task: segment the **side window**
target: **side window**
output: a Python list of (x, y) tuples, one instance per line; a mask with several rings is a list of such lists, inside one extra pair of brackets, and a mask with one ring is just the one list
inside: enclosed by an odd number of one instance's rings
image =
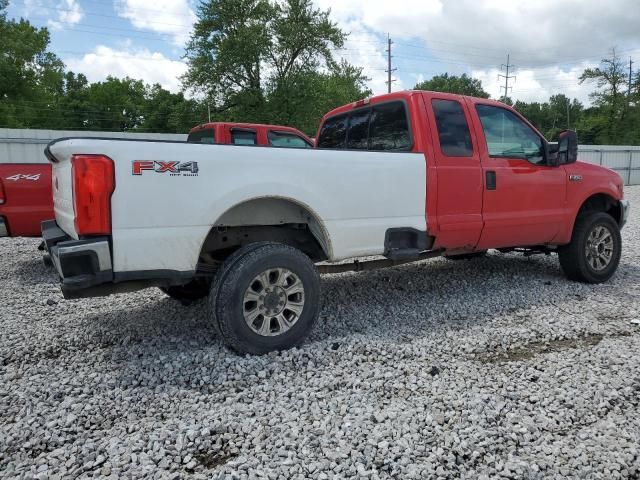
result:
[(544, 164), (544, 145), (542, 139), (530, 127), (511, 111), (500, 107), (478, 104), (476, 108), (482, 124), (490, 156), (498, 158), (520, 158), (525, 159), (535, 164)]
[(409, 150), (411, 147), (411, 139), (406, 108), (404, 102), (391, 102), (372, 107), (371, 117), (369, 131), (369, 150)]
[(257, 135), (255, 131), (235, 129), (231, 129), (231, 143), (235, 145), (257, 145)]
[(440, 147), (443, 154), (450, 157), (469, 157), (473, 155), (473, 148), (468, 124), (462, 106), (458, 101), (450, 100), (443, 100), (433, 99), (432, 105), (436, 120), (439, 137)]
[(297, 135), (283, 132), (269, 131), (268, 134), (269, 145), (276, 147), (301, 148), (311, 148), (311, 146), (302, 138)]
[(369, 120), (371, 109), (367, 108), (366, 109), (358, 110), (350, 114), (349, 119), (349, 124), (347, 136), (347, 142), (346, 149), (368, 150)]
[(346, 132), (347, 115), (340, 115), (326, 120), (321, 129), (317, 143), (317, 148), (331, 148), (336, 149), (345, 148)]
[(215, 129), (204, 129), (192, 133), (188, 135), (187, 143), (215, 144)]

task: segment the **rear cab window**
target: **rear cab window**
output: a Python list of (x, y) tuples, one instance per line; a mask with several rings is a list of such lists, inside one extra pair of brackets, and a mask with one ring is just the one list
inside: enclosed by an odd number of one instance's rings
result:
[(327, 119), (323, 125), (319, 135), (317, 144), (318, 148), (341, 149), (345, 148), (346, 136), (346, 132), (348, 116), (344, 114)]
[(404, 101), (391, 101), (356, 109), (347, 113), (328, 118), (322, 126), (317, 143), (317, 148), (381, 151), (407, 151), (412, 149), (412, 139), (408, 116), (407, 107)]
[(231, 143), (235, 145), (257, 145), (257, 133), (255, 130), (243, 129), (239, 129), (235, 128), (231, 130)]
[(188, 143), (215, 144), (215, 131), (212, 127), (196, 131), (189, 134), (187, 140)]
[(473, 147), (468, 123), (462, 105), (457, 100), (433, 99), (432, 106), (435, 117), (439, 137), (439, 141), (442, 154), (449, 157), (471, 157), (473, 154)]
[(284, 132), (274, 131), (272, 130), (268, 132), (268, 137), (269, 145), (275, 147), (298, 148), (311, 148), (312, 146), (304, 139), (296, 134)]

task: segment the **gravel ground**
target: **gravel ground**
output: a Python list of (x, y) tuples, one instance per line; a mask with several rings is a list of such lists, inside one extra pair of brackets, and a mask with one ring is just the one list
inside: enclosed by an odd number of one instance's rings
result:
[(0, 471), (3, 478), (318, 478), (581, 478), (640, 479), (640, 327), (631, 322), (640, 318), (640, 187), (626, 189), (634, 208), (623, 234), (625, 246), (619, 271), (611, 282), (596, 287), (565, 281), (554, 257), (493, 254), (482, 260), (453, 262), (441, 259), (380, 271), (322, 277), (324, 305), (318, 327), (302, 348), (262, 357), (239, 357), (223, 347), (206, 321), (204, 302), (185, 308), (154, 290), (98, 299), (64, 301), (53, 272), (42, 266), (36, 240), (0, 239)]

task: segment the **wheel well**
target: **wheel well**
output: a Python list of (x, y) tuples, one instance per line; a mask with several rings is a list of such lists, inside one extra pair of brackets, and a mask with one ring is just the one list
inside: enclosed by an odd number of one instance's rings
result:
[(622, 213), (619, 202), (607, 194), (595, 194), (588, 198), (582, 205), (578, 213), (578, 216), (586, 212), (604, 212), (610, 214), (619, 224), (622, 220)]
[(200, 262), (220, 261), (245, 244), (263, 241), (272, 241), (290, 245), (304, 252), (315, 262), (329, 259), (330, 245), (323, 225), (307, 207), (288, 199), (267, 197), (247, 201), (235, 206), (228, 210), (217, 220), (204, 241), (200, 257)]

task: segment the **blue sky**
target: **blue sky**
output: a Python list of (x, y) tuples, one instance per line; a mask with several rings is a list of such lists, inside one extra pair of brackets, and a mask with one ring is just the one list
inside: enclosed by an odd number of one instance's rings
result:
[[(364, 68), (374, 93), (386, 92), (386, 38), (388, 32), (393, 40), (394, 90), (412, 87), (418, 81), (442, 72), (467, 73), (482, 80), (484, 88), (495, 97), (500, 96), (500, 64), (505, 63), (507, 53), (516, 66), (510, 94), (514, 99), (544, 100), (554, 93), (565, 93), (586, 102), (593, 85), (578, 85), (577, 78), (586, 67), (593, 66), (615, 46), (625, 62), (632, 55), (640, 68), (640, 11), (635, 0), (615, 0), (604, 7), (599, 1), (567, 0), (561, 3), (554, 0), (519, 1), (487, 0), (353, 0), (313, 0), (321, 9), (332, 8), (331, 16), (350, 36), (344, 50), (337, 51), (336, 55)], [(195, 4), (188, 0), (12, 0), (8, 12), (11, 17), (26, 17), (35, 25), (50, 27), (52, 41), (51, 49), (61, 57), (70, 69), (84, 73), (93, 81), (103, 79), (109, 74), (139, 78), (149, 83), (157, 82), (174, 91), (180, 90), (179, 77), (186, 69), (182, 59), (184, 45), (195, 19)]]

